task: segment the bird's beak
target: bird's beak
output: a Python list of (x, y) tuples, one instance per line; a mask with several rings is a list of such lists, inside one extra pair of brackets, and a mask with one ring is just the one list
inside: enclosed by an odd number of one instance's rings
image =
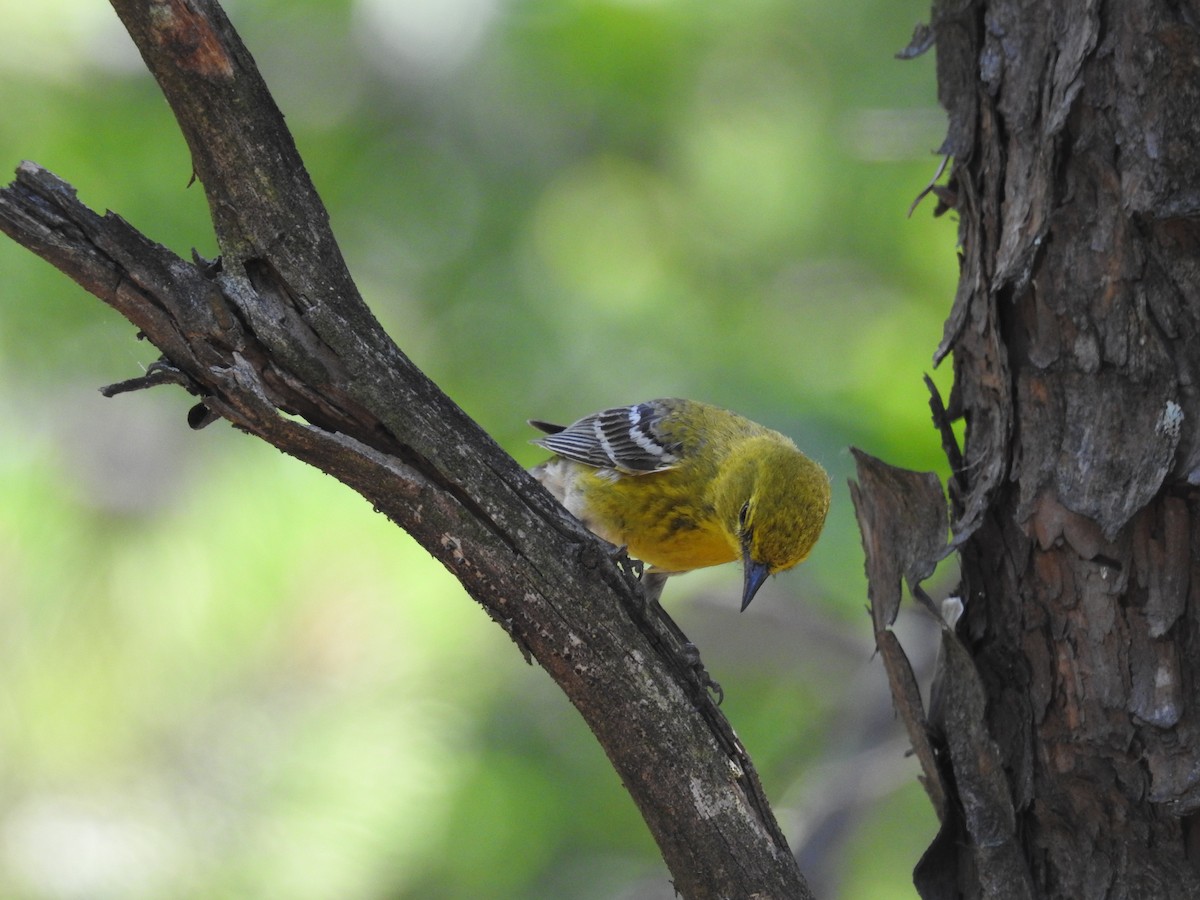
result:
[(741, 611), (745, 611), (751, 601), (770, 573), (769, 566), (765, 563), (751, 561), (747, 552), (744, 556), (744, 587)]

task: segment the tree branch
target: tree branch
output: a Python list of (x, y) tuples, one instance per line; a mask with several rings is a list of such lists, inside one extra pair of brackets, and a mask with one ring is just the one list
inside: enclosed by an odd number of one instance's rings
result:
[(267, 88), (221, 8), (210, 0), (111, 0), (172, 107), (207, 196), (222, 255), (219, 263), (187, 262), (138, 233), (115, 214), (100, 216), (80, 204), (69, 185), (32, 163), (22, 164), (12, 185), (0, 192), (0, 228), (116, 309), (162, 351), (174, 380), (198, 395), (208, 411), (346, 483), (413, 536), (449, 569), (527, 656), (546, 669), (587, 721), (642, 813), (683, 896), (809, 896), (744, 748), (658, 626), (642, 614), (638, 589), (610, 554), (396, 348), (359, 297), (328, 225), (328, 217)]

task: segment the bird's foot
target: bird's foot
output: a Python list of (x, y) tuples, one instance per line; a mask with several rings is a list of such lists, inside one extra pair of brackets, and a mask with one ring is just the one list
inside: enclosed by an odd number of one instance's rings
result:
[(724, 692), (720, 684), (711, 678), (701, 660), (698, 647), (692, 641), (685, 641), (679, 649), (680, 659), (691, 672), (701, 690), (711, 692), (717, 706), (722, 705), (724, 698)]
[(646, 617), (655, 623), (665, 645), (690, 676), (697, 689), (694, 699), (698, 704), (700, 695), (710, 691), (717, 705), (723, 703), (724, 693), (719, 683), (710, 677), (702, 662), (698, 646), (690, 640), (678, 625), (658, 602), (667, 576), (661, 573), (651, 572), (643, 579)]
[(697, 687), (697, 695), (710, 692), (718, 706), (723, 702), (724, 693), (719, 683), (710, 677), (701, 660), (698, 647), (690, 641), (670, 616), (662, 607), (659, 601), (669, 574), (653, 569), (647, 569), (644, 563), (627, 555), (627, 546), (614, 546), (610, 552), (610, 556), (621, 572), (634, 583), (640, 586), (641, 608), (636, 611), (660, 634), (660, 639), (668, 650), (689, 674)]

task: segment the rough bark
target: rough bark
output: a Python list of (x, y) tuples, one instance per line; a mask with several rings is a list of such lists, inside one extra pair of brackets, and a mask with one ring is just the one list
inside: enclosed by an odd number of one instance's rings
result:
[(112, 0), (175, 113), (208, 199), (221, 251), (220, 262), (185, 261), (144, 237), (115, 215), (98, 216), (79, 203), (69, 185), (29, 162), (21, 165), (15, 182), (0, 193), (0, 228), (125, 315), (170, 363), (138, 383), (178, 382), (202, 398), (199, 420), (213, 414), (344, 481), (411, 534), (452, 572), (525, 654), (545, 668), (588, 722), (642, 813), (682, 894), (687, 897), (810, 897), (763, 793), (749, 757), (660, 624), (643, 613), (636, 586), (626, 571), (398, 350), (361, 301), (327, 225), (327, 216), (266, 87), (218, 4), (209, 0)]
[[(952, 547), (960, 552), (963, 617), (943, 637), (941, 668), (928, 716), (894, 675), (893, 696), (915, 728), (944, 828), (915, 873), (923, 897), (1179, 898), (1200, 896), (1200, 862), (1194, 828), (1200, 797), (1200, 480), (1200, 401), (1196, 389), (1200, 352), (1200, 37), (1197, 8), (1190, 3), (982, 0), (934, 7), (940, 96), (949, 113), (950, 181), (938, 194), (960, 216), (961, 280), (938, 357), (953, 353), (955, 382), (948, 413), (939, 418), (951, 455)], [(879, 494), (859, 490), (859, 519), (878, 517)], [(898, 586), (898, 569), (885, 569), (872, 594)], [(946, 421), (966, 421), (961, 455)], [(928, 522), (929, 508), (895, 511), (902, 518)], [(869, 552), (903, 556), (909, 546), (868, 547)], [(874, 470), (859, 464), (863, 489)]]

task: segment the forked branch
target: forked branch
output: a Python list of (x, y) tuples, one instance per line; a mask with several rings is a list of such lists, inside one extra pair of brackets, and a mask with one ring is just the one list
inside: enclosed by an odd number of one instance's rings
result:
[(639, 611), (638, 590), (609, 554), (400, 351), (363, 304), (328, 226), (328, 218), (267, 88), (221, 8), (210, 0), (111, 0), (174, 111), (206, 193), (221, 252), (219, 262), (182, 260), (111, 213), (101, 217), (81, 204), (68, 184), (32, 163), (23, 163), (13, 184), (0, 192), (0, 228), (119, 311), (164, 355), (154, 380), (179, 383), (198, 396), (204, 408), (197, 420), (213, 414), (340, 479), (411, 534), (452, 572), (525, 653), (547, 670), (588, 722), (647, 821), (681, 893), (687, 897), (809, 897), (748, 757), (727, 722)]

